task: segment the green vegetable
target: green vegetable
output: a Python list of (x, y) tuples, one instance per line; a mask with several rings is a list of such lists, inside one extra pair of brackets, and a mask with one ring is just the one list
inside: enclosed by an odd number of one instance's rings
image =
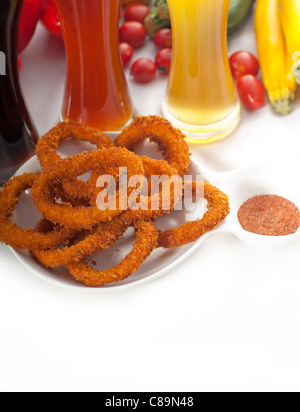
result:
[(169, 10), (168, 7), (167, 0), (156, 0), (155, 4), (157, 8), (157, 12), (159, 16), (162, 20), (169, 20), (170, 18)]
[(229, 35), (235, 33), (245, 21), (251, 12), (253, 4), (254, 4), (254, 0), (231, 0), (230, 5), (229, 11), (228, 26), (228, 33)]
[[(155, 0), (154, 6), (149, 14), (144, 21), (147, 33), (153, 39), (155, 33), (160, 29), (166, 27), (170, 28), (171, 26), (169, 11), (168, 7), (167, 0)], [(230, 4), (228, 22), (228, 34), (230, 35), (236, 32), (245, 21), (251, 12), (255, 0), (231, 0)]]
[(165, 19), (162, 19), (159, 15), (157, 6), (154, 6), (144, 21), (144, 26), (145, 24), (146, 31), (149, 36), (149, 37), (153, 38), (155, 34), (159, 29), (167, 27), (171, 27), (171, 23), (169, 18)]

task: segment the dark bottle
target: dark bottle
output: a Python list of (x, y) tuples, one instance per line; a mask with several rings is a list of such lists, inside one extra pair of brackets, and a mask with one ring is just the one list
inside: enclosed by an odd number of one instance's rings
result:
[(24, 162), (34, 154), (38, 136), (27, 109), (22, 93), (20, 84), (18, 64), (18, 36), (21, 13), (23, 5), (23, 0), (0, 0), (0, 187), (4, 184)]

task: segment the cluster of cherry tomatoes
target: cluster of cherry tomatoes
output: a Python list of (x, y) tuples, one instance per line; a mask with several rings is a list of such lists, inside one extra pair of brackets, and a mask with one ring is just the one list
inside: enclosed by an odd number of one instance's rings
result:
[[(119, 29), (120, 47), (121, 56), (124, 67), (127, 67), (130, 63), (134, 55), (134, 49), (143, 46), (147, 38), (147, 34), (144, 24), (144, 20), (151, 11), (149, 7), (142, 3), (137, 2), (129, 5), (124, 9), (123, 15), (125, 22), (121, 24)], [(134, 79), (140, 83), (147, 83), (151, 81), (155, 78), (157, 72), (167, 74), (169, 73), (172, 51), (172, 34), (171, 29), (165, 28), (158, 31), (155, 35), (153, 40), (158, 50), (157, 54), (153, 60), (145, 57), (140, 58), (134, 61), (131, 66), (131, 73)]]
[(264, 105), (265, 101), (265, 91), (263, 85), (257, 77), (259, 70), (259, 63), (256, 57), (251, 53), (247, 51), (238, 51), (231, 56), (229, 60), (232, 74), (237, 81), (236, 87), (240, 98), (244, 105), (251, 110), (255, 110), (260, 108)]

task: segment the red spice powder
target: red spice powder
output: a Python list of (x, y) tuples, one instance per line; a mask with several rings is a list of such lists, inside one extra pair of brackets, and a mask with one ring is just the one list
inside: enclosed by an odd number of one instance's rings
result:
[(244, 230), (262, 235), (271, 236), (282, 236), (291, 234), (296, 232), (300, 225), (300, 213), (295, 204), (283, 197), (275, 195), (262, 195), (249, 198), (240, 208), (238, 212), (238, 218), (240, 223)]

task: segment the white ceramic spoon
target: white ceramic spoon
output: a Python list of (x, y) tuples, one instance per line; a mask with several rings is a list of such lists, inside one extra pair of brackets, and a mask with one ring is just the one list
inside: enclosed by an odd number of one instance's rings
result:
[(259, 248), (270, 249), (280, 249), (296, 242), (300, 241), (300, 229), (294, 234), (283, 236), (267, 236), (255, 234), (244, 230), (241, 226), (238, 220), (237, 214), (240, 207), (245, 201), (254, 196), (267, 194), (281, 196), (286, 198), (292, 202), (300, 209), (300, 189), (299, 185), (300, 167), (296, 164), (290, 164), (286, 165), (278, 164), (262, 164), (222, 173), (218, 172), (213, 172), (199, 165), (197, 167), (205, 177), (207, 181), (216, 186), (229, 196), (231, 211), (225, 221), (214, 231), (209, 234), (216, 234), (222, 232), (229, 232), (233, 233), (240, 239), (246, 243)]

